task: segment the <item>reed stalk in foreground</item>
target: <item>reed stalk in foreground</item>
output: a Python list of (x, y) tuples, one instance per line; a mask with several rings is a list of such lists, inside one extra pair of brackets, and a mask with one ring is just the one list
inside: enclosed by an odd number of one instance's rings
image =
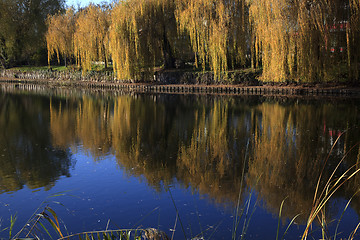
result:
[[(283, 206), (286, 199), (286, 197), (282, 202), (280, 206), (278, 220), (277, 231), (276, 236), (276, 240), (279, 240), (280, 227), (280, 223), (281, 219)], [(291, 226), (294, 222), (297, 217), (301, 215), (299, 214), (298, 214), (294, 216), (291, 220), (283, 234), (281, 238), (281, 240), (283, 240), (284, 239), (286, 234)]]
[[(336, 192), (342, 186), (357, 174), (360, 170), (359, 163), (354, 164), (343, 173), (340, 177), (336, 178), (334, 177), (336, 172), (347, 156), (359, 143), (355, 145), (347, 152), (343, 156), (335, 168), (323, 188), (324, 189), (320, 189), (320, 184), (323, 172), (324, 172), (325, 166), (329, 158), (332, 151), (342, 135), (342, 133), (336, 140), (332, 146), (319, 177), (315, 191), (313, 202), (313, 206), (310, 212), (306, 225), (306, 227), (302, 236), (301, 240), (306, 240), (309, 234), (309, 231), (313, 223), (316, 219), (318, 220), (322, 229), (323, 240), (324, 239), (328, 238), (326, 232), (325, 209), (325, 207), (329, 201)], [(351, 234), (348, 239), (353, 239), (359, 227), (359, 224)], [(344, 211), (346, 209), (352, 198), (351, 198), (348, 203)], [(337, 227), (335, 233), (337, 235)]]

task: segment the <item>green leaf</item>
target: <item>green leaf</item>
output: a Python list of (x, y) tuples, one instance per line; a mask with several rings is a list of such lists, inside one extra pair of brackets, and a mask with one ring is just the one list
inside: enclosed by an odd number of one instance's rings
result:
[(42, 227), (49, 236), (52, 240), (53, 239), (46, 227), (40, 222), (39, 223), (41, 227), (42, 225)]
[(14, 226), (17, 219), (16, 213), (13, 217), (13, 215), (11, 215), (10, 222), (9, 235), (9, 239), (11, 239), (12, 235), (12, 231)]

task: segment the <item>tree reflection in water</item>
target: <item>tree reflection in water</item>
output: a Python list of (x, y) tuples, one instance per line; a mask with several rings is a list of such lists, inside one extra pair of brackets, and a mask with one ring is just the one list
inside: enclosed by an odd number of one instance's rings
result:
[[(268, 210), (277, 215), (282, 201), (287, 198), (283, 212), (283, 218), (291, 218), (299, 213), (304, 214), (300, 218), (303, 222), (311, 208), (317, 181), (331, 147), (338, 135), (348, 129), (332, 152), (326, 165), (323, 180), (327, 179), (345, 152), (358, 141), (359, 130), (356, 126), (360, 120), (359, 108), (355, 101), (337, 101), (332, 103), (327, 100), (311, 100), (253, 97), (217, 97), (162, 95), (139, 95), (132, 96), (128, 95), (114, 97), (100, 98), (86, 96), (64, 100), (52, 99), (50, 106), (50, 122), (53, 144), (64, 149), (75, 146), (75, 142), (81, 142), (83, 147), (99, 160), (105, 155), (112, 154), (116, 157), (119, 166), (129, 174), (144, 178), (148, 184), (160, 191), (164, 187), (171, 185), (175, 179), (186, 188), (190, 187), (195, 192), (209, 196), (215, 203), (232, 206), (237, 204), (239, 189), (255, 189)], [(359, 176), (337, 192), (339, 197), (350, 198), (358, 189)], [(350, 166), (360, 160), (360, 149), (356, 148), (350, 154), (339, 170), (337, 175), (343, 172)], [(355, 199), (352, 204), (359, 213), (359, 199)], [(249, 147), (249, 158), (244, 161), (247, 142)], [(245, 175), (241, 174), (245, 167)]]
[(71, 160), (71, 153), (67, 150), (60, 150), (53, 146), (51, 140), (49, 119), (50, 115), (49, 107), (49, 102), (48, 98), (13, 95), (0, 95), (0, 152), (0, 193), (22, 189), (24, 185), (32, 189), (43, 187), (47, 189), (51, 188), (60, 176), (70, 176), (69, 169), (74, 163)]

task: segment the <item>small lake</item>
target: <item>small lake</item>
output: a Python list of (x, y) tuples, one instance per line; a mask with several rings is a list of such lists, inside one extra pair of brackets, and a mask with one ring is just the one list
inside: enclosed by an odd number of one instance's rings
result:
[[(320, 189), (324, 187), (342, 158), (346, 155), (332, 178), (338, 177), (355, 164), (360, 162), (360, 100), (343, 98), (306, 98), (284, 97), (129, 94), (114, 92), (91, 92), (70, 89), (35, 91), (2, 89), (0, 93), (0, 203), (1, 229), (9, 226), (11, 215), (17, 214), (17, 221), (13, 231), (17, 233), (44, 200), (56, 212), (69, 234), (86, 231), (122, 228), (158, 228), (174, 239), (190, 239), (196, 237), (207, 239), (231, 239), (237, 219), (241, 217), (236, 234), (239, 238), (243, 231), (246, 239), (276, 239), (277, 227), (280, 221), (279, 240), (293, 217), (299, 214), (287, 233), (285, 239), (300, 239), (311, 209), (318, 180), (321, 174)], [(338, 239), (348, 237), (359, 223), (360, 205), (360, 194), (355, 195), (360, 188), (360, 175), (356, 175), (339, 189), (327, 203), (323, 217), (328, 225), (326, 236), (334, 236), (339, 218)], [(315, 222), (310, 230), (315, 239), (321, 239), (321, 228)], [(2, 231), (0, 238), (6, 238), (9, 231)], [(279, 221), (280, 205), (284, 202)], [(351, 198), (350, 207), (343, 211)], [(239, 214), (235, 213), (239, 205)]]

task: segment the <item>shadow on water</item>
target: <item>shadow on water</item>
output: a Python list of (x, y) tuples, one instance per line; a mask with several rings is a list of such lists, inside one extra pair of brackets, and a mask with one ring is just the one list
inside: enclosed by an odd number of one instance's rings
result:
[(0, 95), (0, 130), (1, 128), (0, 147), (1, 154), (0, 161), (0, 192), (16, 191), (20, 189), (25, 185), (31, 189), (35, 189), (40, 187), (51, 188), (60, 176), (65, 176), (70, 177), (69, 168), (74, 164), (71, 160), (71, 156), (68, 150), (59, 150), (52, 145), (51, 140), (49, 119), (50, 113), (48, 109), (50, 99), (42, 97), (35, 97), (12, 95)]

